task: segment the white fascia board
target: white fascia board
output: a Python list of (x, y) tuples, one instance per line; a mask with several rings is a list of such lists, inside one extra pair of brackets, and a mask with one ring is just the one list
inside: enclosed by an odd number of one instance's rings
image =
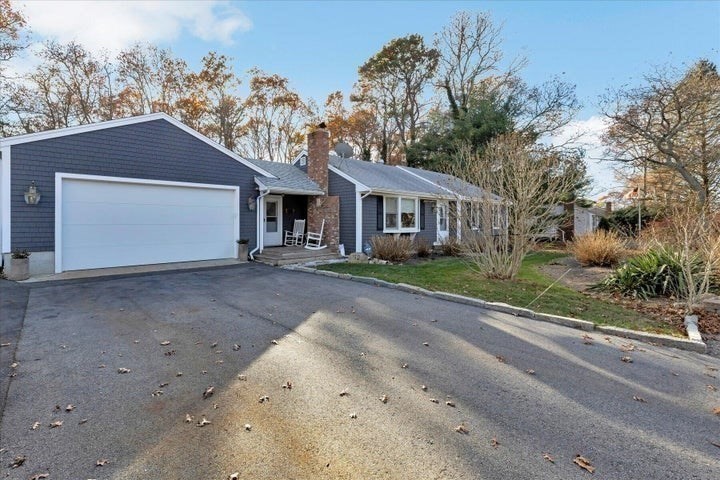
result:
[(164, 120), (235, 160), (249, 168), (267, 177), (276, 178), (274, 175), (244, 159), (235, 153), (191, 128), (174, 118), (164, 113), (160, 112), (150, 114), (96, 123), (22, 135), (0, 139), (0, 147), (33, 142), (100, 130), (159, 120)]
[(372, 189), (355, 179), (346, 173), (342, 171), (331, 165), (328, 165), (328, 170), (338, 175), (348, 181), (354, 184), (356, 188), (356, 191), (365, 192), (371, 191)]
[(307, 156), (308, 154), (306, 150), (304, 148), (291, 162), (292, 165), (296, 165), (296, 164), (303, 156)]
[(1, 159), (0, 164), (0, 223), (1, 221), (0, 229), (1, 233), (0, 240), (0, 253), (11, 253), (11, 157), (11, 146), (3, 146), (0, 150)]

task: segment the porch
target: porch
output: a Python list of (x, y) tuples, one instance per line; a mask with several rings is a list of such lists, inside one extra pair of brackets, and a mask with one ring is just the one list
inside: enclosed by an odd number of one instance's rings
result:
[(278, 247), (266, 247), (260, 252), (254, 255), (255, 260), (259, 262), (274, 266), (279, 266), (291, 264), (297, 264), (318, 261), (337, 259), (341, 258), (337, 252), (329, 248), (321, 250), (311, 250), (307, 249), (302, 246), (280, 246)]

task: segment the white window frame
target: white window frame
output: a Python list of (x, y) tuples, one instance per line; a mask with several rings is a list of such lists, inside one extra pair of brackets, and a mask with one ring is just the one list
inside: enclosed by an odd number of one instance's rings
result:
[[(420, 231), (420, 221), (419, 217), (420, 213), (420, 202), (419, 197), (395, 195), (383, 196), (383, 233), (416, 233)], [(415, 227), (402, 227), (402, 200), (413, 200), (415, 207)], [(397, 213), (397, 228), (388, 228), (386, 220), (387, 210), (387, 205), (388, 201), (394, 199), (396, 203)]]

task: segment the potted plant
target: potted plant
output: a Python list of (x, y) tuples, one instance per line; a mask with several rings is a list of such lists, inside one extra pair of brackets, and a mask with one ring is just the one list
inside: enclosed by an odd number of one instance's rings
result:
[(248, 256), (248, 249), (249, 239), (240, 239), (236, 241), (238, 245), (237, 256), (238, 260), (242, 262), (247, 262)]
[(29, 261), (30, 251), (15, 249), (11, 255), (10, 270), (7, 274), (7, 278), (11, 280), (25, 280), (29, 278)]

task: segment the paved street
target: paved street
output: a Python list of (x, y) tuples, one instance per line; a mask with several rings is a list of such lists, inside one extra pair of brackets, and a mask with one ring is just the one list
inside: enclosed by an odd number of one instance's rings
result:
[[(316, 478), (390, 479), (720, 479), (720, 416), (712, 414), (720, 399), (720, 363), (717, 358), (592, 333), (589, 339), (580, 331), (375, 286), (251, 264), (218, 269), (32, 285), (18, 345), (1, 348), (4, 372), (14, 350), (16, 376), (11, 378), (0, 428), (0, 477), (23, 480), (47, 472), (50, 479), (226, 479), (234, 472), (247, 479)], [(2, 283), (0, 295), (23, 305), (25, 290)], [(579, 453), (597, 469), (592, 475), (572, 462)], [(9, 466), (19, 454), (27, 458), (17, 469)], [(10, 325), (9, 309), (3, 308), (2, 324)], [(203, 394), (210, 385), (214, 393), (204, 400)], [(461, 424), (469, 431), (465, 434), (454, 431)], [(212, 423), (198, 427), (203, 418)]]

